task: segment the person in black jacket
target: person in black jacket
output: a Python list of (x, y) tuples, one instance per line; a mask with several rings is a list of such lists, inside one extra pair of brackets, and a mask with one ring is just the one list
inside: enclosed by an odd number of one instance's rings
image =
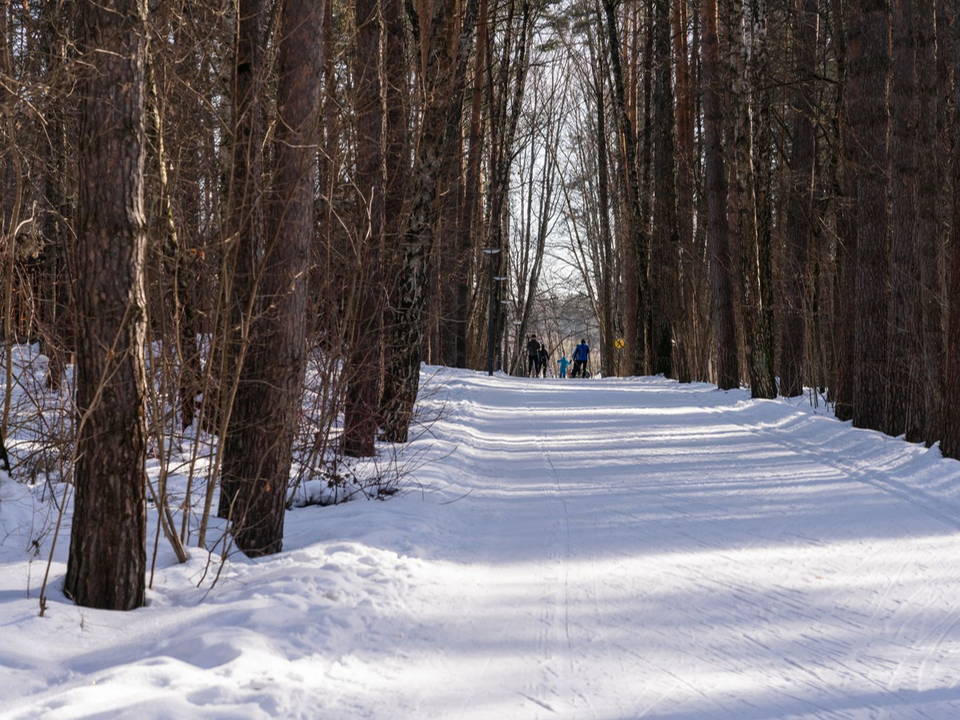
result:
[(542, 345), (537, 339), (535, 334), (531, 334), (527, 344), (528, 356), (528, 377), (537, 377), (540, 373), (540, 352)]
[(0, 431), (0, 470), (4, 471), (8, 473), (10, 472), (9, 460), (5, 446), (2, 431)]
[(582, 338), (579, 345), (574, 349), (573, 358), (574, 362), (572, 376), (573, 378), (582, 377), (586, 377), (586, 368), (590, 352), (590, 347), (587, 343), (586, 339)]
[(540, 366), (538, 375), (545, 378), (547, 377), (547, 372), (549, 360), (549, 353), (545, 345), (542, 342), (539, 353), (539, 362)]

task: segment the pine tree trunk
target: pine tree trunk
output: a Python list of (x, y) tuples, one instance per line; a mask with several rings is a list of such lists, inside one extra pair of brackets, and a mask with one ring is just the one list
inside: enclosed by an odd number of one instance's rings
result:
[(851, 115), (854, 111), (852, 86), (849, 74), (850, 47), (847, 41), (848, 31), (856, 22), (857, 5), (849, 0), (840, 8), (841, 0), (832, 0), (836, 24), (834, 31), (838, 47), (838, 81), (842, 86), (841, 115), (839, 122), (843, 172), (842, 195), (837, 226), (836, 277), (837, 317), (835, 321), (837, 332), (837, 384), (832, 393), (836, 416), (842, 420), (851, 420), (853, 416), (855, 300), (854, 296), (857, 230), (857, 177), (856, 170), (860, 163), (860, 153), (853, 131)]
[(457, 306), (454, 320), (456, 327), (456, 367), (465, 368), (468, 362), (468, 330), (470, 314), (470, 282), (471, 262), (475, 247), (475, 219), (479, 212), (483, 126), (483, 109), (482, 105), (484, 68), (487, 61), (487, 34), (488, 0), (480, 0), (472, 93), (468, 154), (462, 211), (459, 227), (457, 281)]
[(679, 366), (683, 364), (677, 344), (679, 335), (676, 329), (682, 297), (679, 285), (680, 275), (680, 253), (676, 201), (676, 153), (674, 102), (670, 40), (671, 29), (669, 0), (656, 0), (654, 24), (655, 89), (654, 96), (654, 114), (657, 120), (654, 126), (655, 140), (654, 173), (655, 183), (653, 263), (656, 275), (652, 281), (653, 333), (650, 342), (652, 372), (677, 379)]
[(888, 313), (888, 254), (890, 223), (887, 196), (889, 114), (887, 106), (890, 59), (890, 20), (888, 0), (859, 0), (859, 10), (849, 34), (851, 111), (850, 118), (861, 161), (857, 169), (857, 236), (854, 285), (853, 421), (856, 427), (881, 430), (884, 425), (884, 410)]
[[(937, 43), (935, 33), (936, 18), (932, 2), (918, 2), (917, 66), (919, 109), (917, 140), (917, 157), (921, 159), (919, 166), (918, 206), (919, 296), (917, 303), (921, 316), (920, 343), (923, 362), (916, 375), (924, 404), (923, 413), (924, 423), (918, 435), (930, 446), (941, 438), (943, 425), (945, 354), (942, 305), (944, 294), (942, 271), (941, 233), (937, 215), (938, 193), (946, 184), (945, 163), (941, 160), (945, 150), (938, 143), (938, 123), (940, 99), (937, 90)], [(950, 45), (944, 45), (939, 52), (944, 53)]]
[(74, 514), (64, 592), (80, 606), (126, 610), (143, 606), (145, 598), (146, 539), (145, 310), (145, 255), (147, 239), (143, 201), (145, 151), (145, 42), (143, 5), (136, 0), (116, 0), (110, 3), (83, 3), (79, 23), (79, 44), (85, 67), (80, 96), (78, 243), (78, 339), (76, 370), (78, 424)]
[(722, 389), (739, 388), (739, 371), (737, 354), (729, 246), (727, 208), (727, 181), (721, 144), (722, 132), (722, 113), (719, 89), (719, 54), (717, 28), (717, 0), (704, 0), (702, 7), (703, 15), (703, 79), (706, 176), (707, 224), (710, 270), (717, 349), (717, 385)]
[(807, 257), (813, 226), (812, 216), (813, 212), (814, 166), (816, 147), (813, 123), (814, 111), (814, 82), (818, 29), (818, 0), (796, 0), (798, 6), (794, 42), (796, 83), (794, 99), (793, 142), (790, 173), (791, 180), (786, 219), (787, 246), (782, 348), (780, 367), (780, 393), (787, 398), (802, 395), (804, 378), (803, 367), (806, 325), (804, 304), (806, 291)]
[(919, 318), (917, 277), (919, 272), (917, 249), (918, 160), (916, 143), (917, 97), (916, 56), (913, 0), (893, 0), (893, 53), (891, 167), (892, 239), (890, 258), (890, 318), (885, 415), (885, 431), (893, 435), (905, 434), (910, 441), (916, 441), (923, 425), (921, 389), (917, 381), (922, 370), (919, 342), (920, 338), (915, 323)]
[(694, 179), (693, 175), (694, 131), (687, 22), (687, 0), (677, 0), (674, 11), (673, 32), (676, 75), (676, 116), (678, 155), (678, 171), (676, 184), (677, 198), (677, 224), (679, 241), (682, 301), (680, 305), (680, 316), (676, 330), (681, 363), (678, 368), (678, 379), (682, 382), (690, 382), (694, 363), (695, 336), (692, 328), (691, 317), (696, 311), (693, 283), (693, 257)]
[(278, 119), (275, 140), (275, 170), (267, 204), (268, 239), (262, 261), (263, 271), (260, 287), (265, 309), (252, 323), (250, 354), (242, 369), (243, 381), (236, 399), (231, 421), (235, 429), (229, 434), (224, 454), (224, 477), (229, 477), (236, 487), (231, 514), (233, 533), (237, 548), (252, 556), (272, 554), (282, 550), (284, 517), (294, 441), (300, 407), (307, 348), (307, 278), (313, 229), (314, 190), (316, 181), (321, 101), (323, 3), (312, 0), (283, 0), (278, 57)]
[[(345, 376), (348, 384), (344, 409), (343, 451), (348, 457), (374, 456), (377, 425), (381, 355), (383, 344), (383, 314), (387, 301), (382, 275), (386, 246), (395, 244), (402, 198), (397, 202), (397, 185), (404, 178), (402, 148), (397, 147), (397, 133), (404, 133), (401, 91), (403, 87), (403, 28), (398, 0), (359, 0), (356, 6), (357, 46), (356, 94), (358, 149), (357, 169), (361, 223), (357, 229), (359, 254), (355, 266), (363, 273), (357, 318), (354, 324)], [(392, 214), (387, 216), (388, 193)], [(382, 137), (385, 126), (388, 138)]]
[[(764, 306), (761, 298), (760, 263), (757, 224), (757, 175), (754, 155), (755, 129), (753, 106), (757, 97), (765, 91), (758, 88), (755, 75), (756, 70), (750, 61), (765, 62), (765, 41), (766, 27), (765, 16), (754, 7), (750, 8), (735, 0), (734, 5), (735, 29), (731, 35), (734, 74), (732, 81), (735, 112), (734, 153), (737, 169), (738, 193), (738, 224), (741, 236), (739, 258), (743, 305), (743, 321), (752, 398), (776, 398), (777, 388), (773, 368), (773, 349), (762, 316)], [(754, 0), (754, 6), (760, 6), (759, 0)]]
[(429, 21), (430, 37), (423, 75), (426, 81), (425, 104), (411, 191), (411, 209), (404, 235), (404, 247), (392, 340), (392, 356), (382, 403), (384, 439), (391, 442), (406, 442), (418, 391), (424, 332), (423, 313), (429, 276), (428, 263), (432, 250), (434, 225), (437, 217), (436, 201), (437, 185), (445, 160), (449, 160), (459, 134), (467, 63), (477, 12), (477, 0), (468, 0), (454, 62), (443, 63), (440, 54), (446, 52), (445, 39), (449, 36), (448, 23), (456, 21), (453, 0), (436, 0)]
[[(951, 241), (951, 257), (949, 303), (949, 324), (947, 350), (946, 392), (944, 399), (944, 420), (940, 447), (944, 456), (960, 460), (960, 193), (955, 192), (960, 186), (960, 142), (956, 136), (953, 151), (953, 181), (955, 190), (953, 201), (953, 219)], [(951, 53), (955, 65), (960, 67), (960, 0), (952, 0), (955, 18), (952, 37), (943, 43), (943, 51)], [(955, 82), (953, 89), (953, 117), (955, 128), (960, 127), (960, 82)]]
[[(627, 278), (637, 277), (636, 289), (627, 287), (626, 323), (635, 329), (633, 363), (633, 375), (650, 374), (652, 322), (651, 304), (649, 300), (650, 274), (649, 270), (652, 206), (653, 202), (654, 118), (653, 92), (655, 69), (654, 55), (655, 47), (655, 31), (653, 23), (655, 0), (646, 0), (642, 23), (636, 27), (638, 44), (641, 26), (643, 39), (643, 60), (642, 71), (637, 62), (632, 63), (635, 71), (643, 75), (642, 88), (628, 89), (628, 97), (642, 98), (642, 124), (639, 120), (639, 111), (635, 108), (627, 116), (635, 133), (639, 156), (635, 162), (639, 163), (638, 185), (640, 222), (639, 244), (628, 239), (624, 272)], [(630, 222), (629, 204), (624, 203), (628, 211), (622, 213), (625, 221)], [(625, 174), (621, 180), (621, 187), (628, 185), (628, 179)], [(627, 350), (632, 347), (627, 337)], [(634, 316), (631, 324), (630, 309)], [(626, 152), (621, 148), (621, 157)]]
[(616, 15), (616, 3), (612, 0), (604, 0), (607, 44), (610, 56), (614, 95), (614, 105), (623, 148), (624, 179), (626, 188), (627, 246), (624, 267), (624, 291), (627, 295), (625, 314), (628, 347), (633, 339), (632, 327), (636, 327), (632, 353), (634, 374), (642, 374), (645, 370), (647, 340), (646, 325), (648, 313), (647, 282), (649, 248), (645, 225), (646, 216), (641, 206), (641, 196), (635, 130), (627, 112), (627, 98), (624, 80), (619, 32)]

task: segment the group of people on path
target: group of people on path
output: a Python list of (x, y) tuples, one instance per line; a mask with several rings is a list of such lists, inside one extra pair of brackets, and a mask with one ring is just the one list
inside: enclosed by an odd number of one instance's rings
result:
[[(539, 340), (535, 334), (531, 334), (527, 343), (528, 357), (528, 364), (527, 373), (529, 377), (546, 377), (550, 354), (544, 344)], [(589, 377), (587, 366), (591, 348), (584, 337), (580, 342), (576, 347), (573, 354), (573, 363), (572, 378)], [(558, 378), (567, 378), (567, 368), (571, 364), (564, 353), (557, 362), (558, 366)]]

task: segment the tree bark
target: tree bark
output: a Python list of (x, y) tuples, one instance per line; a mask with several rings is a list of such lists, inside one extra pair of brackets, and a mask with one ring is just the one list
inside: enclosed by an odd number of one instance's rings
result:
[[(642, 374), (645, 370), (645, 361), (647, 350), (646, 324), (649, 310), (647, 293), (648, 255), (649, 251), (647, 234), (645, 228), (645, 214), (642, 210), (635, 128), (628, 115), (619, 32), (616, 15), (616, 2), (612, 0), (603, 0), (606, 22), (607, 47), (610, 55), (616, 116), (624, 151), (623, 157), (627, 212), (627, 244), (624, 268), (624, 291), (627, 295), (625, 318), (628, 347), (633, 341), (634, 374)], [(634, 341), (632, 327), (636, 328)]]
[[(945, 413), (940, 447), (944, 456), (960, 460), (960, 194), (955, 191), (953, 201), (953, 219), (951, 239), (951, 256), (949, 307), (949, 325), (947, 351), (946, 391), (943, 404)], [(945, 52), (952, 52), (954, 64), (960, 67), (960, 0), (952, 0), (955, 19), (952, 37), (942, 45)], [(960, 142), (955, 138), (953, 150), (953, 176), (954, 188), (960, 188)], [(953, 111), (955, 127), (960, 127), (960, 83), (955, 82), (953, 89)]]
[(238, 391), (231, 421), (236, 428), (228, 435), (224, 456), (224, 473), (237, 487), (230, 513), (237, 548), (252, 556), (276, 553), (282, 549), (285, 505), (306, 362), (307, 278), (311, 246), (321, 103), (323, 2), (312, 0), (282, 0), (278, 64), (277, 128), (275, 138), (275, 170), (267, 204), (268, 241), (265, 248), (260, 289), (264, 310), (252, 321), (250, 355), (242, 368), (243, 382)]
[(145, 310), (145, 256), (147, 236), (143, 200), (145, 152), (145, 5), (137, 0), (115, 0), (81, 5), (78, 40), (85, 67), (80, 103), (78, 238), (78, 329), (76, 367), (77, 436), (74, 513), (64, 593), (81, 606), (129, 611), (145, 604), (146, 537)]
[(459, 135), (466, 67), (477, 13), (477, 0), (468, 0), (457, 47), (456, 62), (443, 64), (440, 54), (446, 51), (447, 23), (455, 22), (454, 0), (436, 0), (428, 23), (431, 33), (423, 74), (426, 92), (420, 138), (411, 191), (411, 210), (404, 234), (404, 249), (392, 344), (393, 355), (382, 402), (384, 439), (393, 442), (406, 442), (419, 386), (420, 365), (423, 349), (423, 312), (429, 275), (428, 265), (433, 243), (433, 228), (437, 218), (436, 199), (439, 176)]
[(853, 423), (857, 427), (881, 430), (884, 425), (885, 380), (888, 318), (888, 256), (890, 223), (887, 197), (889, 112), (887, 104), (890, 61), (890, 21), (888, 0), (859, 0), (859, 10), (849, 36), (849, 65), (852, 107), (850, 118), (861, 161), (857, 171), (857, 239), (854, 286)]
[(479, 213), (482, 151), (483, 147), (483, 110), (482, 106), (484, 69), (487, 61), (488, 13), (488, 0), (480, 0), (472, 93), (468, 153), (462, 213), (458, 228), (459, 240), (458, 244), (457, 291), (457, 306), (454, 320), (456, 331), (456, 367), (463, 368), (468, 364), (468, 330), (470, 314), (470, 281), (471, 262), (475, 249), (475, 219)]
[(782, 346), (780, 369), (780, 393), (787, 398), (801, 395), (803, 391), (804, 342), (806, 330), (806, 322), (804, 305), (807, 285), (807, 257), (813, 226), (814, 163), (816, 152), (816, 142), (813, 123), (814, 109), (814, 84), (819, 16), (817, 0), (796, 0), (796, 25), (794, 33), (794, 68), (797, 75), (793, 103), (793, 142), (790, 172), (791, 182), (786, 217), (787, 251)]
[(652, 257), (651, 302), (653, 309), (653, 335), (650, 339), (651, 364), (653, 373), (675, 378), (680, 376), (679, 367), (683, 364), (677, 326), (682, 297), (679, 286), (680, 274), (680, 248), (676, 201), (676, 179), (677, 175), (674, 100), (670, 41), (671, 27), (669, 0), (655, 0), (654, 33), (655, 82), (654, 99), (655, 133), (654, 176), (654, 240)]
[[(731, 35), (734, 75), (732, 79), (735, 111), (734, 154), (737, 168), (738, 224), (741, 236), (739, 258), (743, 305), (743, 322), (752, 398), (776, 398), (777, 389), (773, 366), (773, 346), (763, 316), (765, 305), (761, 290), (760, 253), (758, 226), (757, 160), (753, 154), (757, 134), (762, 145), (766, 140), (765, 123), (756, 121), (754, 110), (758, 98), (764, 98), (766, 91), (762, 86), (762, 74), (757, 65), (766, 63), (766, 9), (762, 0), (754, 0), (751, 7), (734, 0), (735, 28)], [(769, 192), (764, 192), (763, 199), (769, 203)]]
[[(777, 391), (774, 363), (775, 334), (773, 268), (773, 196), (772, 181), (771, 98), (768, 42), (767, 38), (768, 26), (765, 22), (753, 29), (758, 33), (757, 46), (749, 64), (751, 83), (758, 96), (758, 105), (754, 130), (754, 145), (755, 155), (753, 163), (755, 181), (757, 237), (756, 260), (756, 301), (758, 305), (755, 352), (760, 355), (757, 362), (762, 380), (758, 386), (764, 397), (775, 398)], [(750, 0), (753, 18), (766, 17), (768, 6), (766, 0)]]
[[(403, 28), (398, 0), (358, 0), (356, 7), (357, 38), (356, 79), (358, 189), (361, 221), (357, 229), (358, 251), (356, 266), (362, 274), (358, 313), (353, 329), (345, 375), (347, 381), (342, 448), (345, 455), (353, 457), (374, 456), (378, 417), (380, 363), (383, 341), (383, 315), (387, 300), (382, 273), (388, 244), (393, 248), (403, 201), (395, 196), (404, 176), (402, 142), (398, 148), (398, 135), (403, 136), (405, 130), (401, 93), (403, 86)], [(392, 214), (386, 214), (388, 203)]]
[(920, 316), (918, 277), (919, 272), (917, 215), (918, 195), (917, 114), (917, 74), (913, 0), (893, 0), (893, 56), (891, 166), (892, 242), (890, 256), (890, 317), (885, 414), (885, 431), (893, 435), (905, 434), (910, 441), (917, 441), (923, 422), (923, 399), (918, 381), (923, 369), (916, 323)]
[[(919, 106), (918, 110), (917, 155), (919, 159), (918, 211), (919, 295), (921, 363), (916, 376), (923, 400), (923, 425), (918, 436), (930, 446), (941, 438), (943, 425), (945, 354), (942, 304), (944, 296), (942, 269), (941, 233), (937, 215), (938, 194), (946, 183), (945, 164), (941, 159), (945, 150), (938, 144), (938, 119), (941, 101), (937, 89), (937, 43), (935, 34), (936, 20), (933, 2), (918, 2), (917, 69)], [(939, 52), (944, 53), (950, 46), (945, 43)]]
[(846, 0), (841, 8), (841, 0), (832, 0), (835, 18), (835, 35), (838, 46), (838, 80), (842, 88), (840, 134), (843, 174), (840, 212), (837, 222), (836, 278), (837, 316), (835, 323), (837, 330), (837, 385), (832, 392), (836, 416), (842, 420), (851, 420), (853, 416), (855, 333), (855, 298), (853, 290), (855, 285), (857, 233), (857, 169), (860, 164), (860, 150), (853, 132), (852, 115), (855, 110), (853, 90), (848, 70), (851, 48), (847, 40), (849, 29), (854, 27), (859, 6), (855, 0)]
[(695, 340), (690, 318), (695, 311), (695, 295), (693, 287), (693, 278), (694, 180), (693, 172), (694, 142), (693, 100), (691, 85), (687, 22), (687, 0), (678, 0), (675, 4), (673, 34), (676, 72), (676, 113), (678, 156), (678, 172), (676, 184), (677, 200), (677, 219), (682, 294), (681, 313), (676, 331), (682, 359), (678, 374), (679, 382), (688, 382), (692, 379), (693, 355)]
[(717, 349), (717, 384), (720, 389), (739, 388), (739, 373), (733, 304), (733, 292), (730, 274), (730, 260), (727, 209), (727, 181), (721, 140), (722, 113), (719, 89), (719, 55), (717, 29), (718, 14), (716, 0), (703, 0), (703, 77), (707, 212), (707, 228), (710, 270)]

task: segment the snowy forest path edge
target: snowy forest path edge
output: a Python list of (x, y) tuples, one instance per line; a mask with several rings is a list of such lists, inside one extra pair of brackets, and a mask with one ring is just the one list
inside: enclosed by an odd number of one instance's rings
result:
[[(386, 501), (297, 509), (288, 516), (284, 554), (252, 561), (236, 556), (213, 592), (194, 586), (207, 561), (201, 552), (184, 567), (163, 559), (147, 608), (128, 614), (82, 610), (56, 598), (46, 619), (36, 618), (35, 603), (17, 590), (30, 571), (10, 540), (2, 548), (0, 654), (1, 718), (191, 717), (461, 720), (771, 718), (945, 718), (960, 713), (960, 542), (956, 533), (960, 464), (925, 448), (856, 429), (789, 401), (751, 401), (745, 393), (654, 378), (575, 381), (522, 379), (427, 367), (423, 402), (424, 432), (405, 452), (426, 461), (415, 472), (423, 492), (410, 492)], [(11, 519), (12, 495), (1, 508), (0, 520)], [(63, 573), (62, 552), (53, 573)]]

